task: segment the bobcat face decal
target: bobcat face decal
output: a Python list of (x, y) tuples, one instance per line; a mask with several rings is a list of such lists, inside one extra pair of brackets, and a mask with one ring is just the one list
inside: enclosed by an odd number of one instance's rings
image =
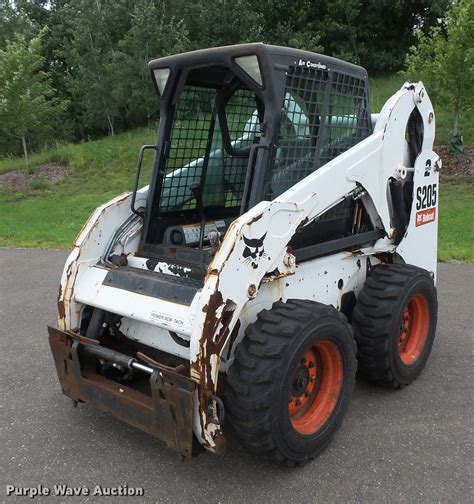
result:
[(246, 246), (244, 250), (242, 255), (244, 259), (244, 264), (251, 265), (254, 269), (258, 267), (258, 263), (262, 258), (267, 256), (264, 249), (263, 243), (267, 233), (265, 233), (261, 238), (257, 239), (252, 239), (246, 238), (243, 234), (243, 239)]

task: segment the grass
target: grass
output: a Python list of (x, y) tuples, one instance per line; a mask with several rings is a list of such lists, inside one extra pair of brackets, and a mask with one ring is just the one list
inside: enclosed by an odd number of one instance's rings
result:
[(372, 113), (379, 113), (388, 98), (401, 88), (402, 84), (405, 82), (404, 78), (397, 74), (393, 74), (391, 75), (374, 78), (369, 78), (369, 85), (370, 105)]
[[(56, 162), (69, 165), (79, 172), (89, 171), (98, 172), (112, 169), (116, 175), (123, 176), (123, 169), (130, 168), (134, 170), (139, 147), (144, 143), (154, 143), (156, 138), (156, 131), (145, 128), (139, 128), (129, 132), (101, 139), (74, 144), (56, 144), (54, 147), (29, 156), (29, 162), (30, 168), (42, 164)], [(14, 170), (25, 169), (25, 164), (23, 158), (15, 158), (7, 157), (0, 160), (0, 175)]]
[[(59, 152), (72, 168), (72, 174), (56, 185), (46, 184), (42, 181), (36, 182), (34, 178), (30, 183), (31, 193), (20, 193), (0, 190), (0, 246), (8, 246), (69, 248), (88, 217), (97, 206), (119, 194), (132, 188), (135, 172), (135, 166), (139, 147), (144, 143), (154, 143), (156, 132), (143, 128), (119, 135), (85, 143), (64, 145), (56, 147), (51, 154), (52, 158), (46, 152), (41, 155), (41, 163), (57, 160)], [(145, 156), (142, 172), (144, 181), (149, 179), (152, 154), (148, 152)]]
[(47, 189), (49, 189), (50, 185), (49, 181), (47, 179), (41, 178), (35, 178), (30, 181), (29, 185), (29, 189), (33, 191)]
[[(398, 73), (386, 76), (369, 79), (370, 102), (372, 113), (379, 113), (387, 99), (398, 90), (399, 90), (405, 81), (404, 77)], [(436, 144), (448, 145), (452, 136), (452, 131), (453, 113), (449, 110), (445, 108), (443, 103), (438, 103), (433, 96), (430, 96), (436, 116)], [(474, 145), (474, 122), (470, 114), (463, 114), (460, 119), (459, 128), (463, 135), (465, 145)], [(430, 88), (429, 83), (424, 82), (428, 93), (430, 95)]]
[[(51, 162), (60, 162), (69, 165), (72, 169), (71, 175), (54, 186), (43, 179), (32, 179), (29, 193), (15, 193), (0, 189), (0, 246), (48, 247), (68, 249), (88, 217), (97, 206), (117, 195), (132, 188), (138, 149), (144, 143), (154, 143), (156, 131), (143, 128), (112, 137), (76, 144), (57, 145), (50, 149), (30, 157), (30, 166)], [(474, 233), (471, 224), (474, 218), (474, 198), (472, 194), (472, 184), (448, 181), (442, 185), (440, 200), (439, 257), (442, 261), (460, 260), (465, 261), (474, 261)], [(371, 105), (374, 112), (380, 110), (387, 98), (403, 85), (403, 78), (396, 75), (371, 80)], [(13, 170), (24, 168), (23, 159), (0, 159), (0, 174)], [(147, 151), (143, 167), (142, 179), (145, 184), (149, 177), (152, 153)], [(441, 128), (441, 138), (449, 134)], [(438, 111), (438, 126), (440, 116)]]
[[(23, 158), (18, 157), (14, 158), (8, 156), (0, 160), (0, 175), (11, 171), (18, 170), (26, 169), (25, 162)], [(29, 168), (48, 162), (54, 162), (54, 154), (57, 149), (60, 149), (60, 147), (55, 147), (50, 149), (41, 151), (42, 152), (30, 155), (29, 160)], [(64, 162), (64, 160), (58, 160), (58, 162)]]
[(474, 220), (474, 194), (472, 181), (467, 180), (463, 183), (453, 182), (448, 178), (440, 185), (439, 220), (438, 259), (443, 262), (456, 261), (474, 262), (474, 228), (472, 224)]

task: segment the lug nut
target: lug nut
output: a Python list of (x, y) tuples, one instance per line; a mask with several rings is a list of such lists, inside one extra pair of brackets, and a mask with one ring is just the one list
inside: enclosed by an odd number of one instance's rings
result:
[(315, 363), (311, 361), (308, 363), (309, 368), (313, 368), (315, 367)]
[(301, 405), (301, 401), (302, 400), (298, 399), (297, 398), (296, 403), (297, 406)]
[(311, 375), (310, 380), (312, 383), (316, 382), (316, 376), (312, 376)]
[(288, 399), (288, 403), (291, 403), (292, 402), (292, 398), (290, 396)]
[(304, 395), (306, 396), (304, 397), (309, 397), (310, 393), (308, 390), (306, 390)]
[(301, 361), (302, 366), (303, 365), (306, 364), (306, 360), (304, 357)]

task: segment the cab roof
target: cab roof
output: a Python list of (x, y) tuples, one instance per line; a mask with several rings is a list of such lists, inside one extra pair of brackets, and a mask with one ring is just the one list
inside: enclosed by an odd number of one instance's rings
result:
[(253, 55), (257, 55), (261, 66), (269, 71), (268, 64), (274, 65), (297, 66), (309, 66), (314, 65), (318, 67), (350, 74), (362, 78), (367, 78), (367, 72), (363, 67), (332, 57), (304, 50), (259, 43), (250, 43), (202, 49), (159, 58), (149, 61), (149, 70), (166, 67), (171, 69), (176, 68), (189, 68), (225, 65), (231, 65), (236, 57)]

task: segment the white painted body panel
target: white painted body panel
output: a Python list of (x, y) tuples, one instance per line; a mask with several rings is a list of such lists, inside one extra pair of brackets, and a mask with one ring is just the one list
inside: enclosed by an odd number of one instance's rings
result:
[[(240, 317), (241, 328), (234, 344), (234, 348), (244, 336), (245, 328), (257, 319), (257, 315), (261, 310), (271, 308), (274, 301), (292, 299), (309, 299), (333, 306), (339, 310), (343, 293), (352, 291), (358, 295), (366, 279), (368, 259), (372, 267), (380, 262), (377, 258), (363, 255), (354, 255), (343, 252), (340, 253), (305, 262), (297, 266), (293, 275), (277, 279), (271, 282), (263, 283), (256, 298), (248, 302)], [(233, 353), (230, 353), (223, 368), (227, 369), (233, 363)], [(337, 261), (338, 267), (333, 267)]]

